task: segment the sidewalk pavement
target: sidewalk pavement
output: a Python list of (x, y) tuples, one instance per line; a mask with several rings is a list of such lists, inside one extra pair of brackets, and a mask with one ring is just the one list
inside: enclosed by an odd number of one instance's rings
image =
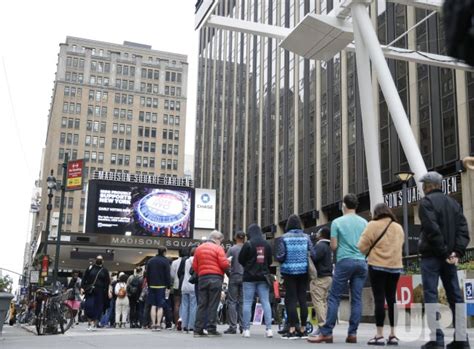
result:
[[(243, 338), (239, 335), (224, 335), (220, 338), (194, 338), (192, 334), (186, 334), (181, 332), (165, 330), (158, 332), (140, 329), (99, 329), (94, 332), (87, 331), (87, 324), (81, 324), (69, 330), (66, 334), (38, 336), (34, 334), (33, 327), (26, 330), (22, 327), (5, 325), (3, 335), (0, 339), (0, 348), (4, 349), (45, 348), (49, 349), (60, 348), (76, 349), (99, 348), (109, 348), (113, 349), (126, 348), (143, 349), (161, 347), (167, 348), (200, 349), (240, 349), (244, 346), (249, 348), (268, 349), (288, 348), (290, 346), (305, 348), (352, 348), (367, 347), (367, 341), (375, 335), (375, 329), (373, 324), (361, 324), (358, 333), (358, 344), (345, 344), (345, 340), (348, 323), (341, 323), (334, 329), (334, 344), (311, 344), (304, 340), (282, 340), (276, 332), (278, 328), (274, 327), (275, 336), (271, 339), (264, 338), (264, 326), (252, 326), (251, 331), (251, 338)], [(399, 332), (399, 338), (404, 339), (400, 343), (400, 348), (419, 348), (427, 339), (419, 336), (416, 332), (421, 328), (415, 328), (411, 333), (405, 334)], [(448, 330), (446, 334), (446, 343), (450, 342), (452, 337), (452, 330)], [(474, 329), (468, 330), (470, 338), (474, 338)], [(223, 331), (226, 327), (221, 325), (218, 330)]]

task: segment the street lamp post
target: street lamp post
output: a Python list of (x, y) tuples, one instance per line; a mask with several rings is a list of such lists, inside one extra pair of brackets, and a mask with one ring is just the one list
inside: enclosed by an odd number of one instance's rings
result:
[(54, 191), (56, 190), (56, 180), (54, 176), (53, 175), (53, 170), (51, 170), (50, 174), (51, 175), (47, 177), (48, 199), (48, 203), (46, 207), (47, 211), (46, 224), (46, 237), (44, 243), (43, 251), (45, 256), (47, 253), (47, 246), (49, 238), (50, 230), (50, 219), (52, 207), (52, 199), (54, 195)]
[(60, 210), (59, 215), (58, 228), (56, 240), (56, 249), (54, 262), (53, 275), (53, 287), (56, 288), (57, 279), (58, 277), (59, 263), (59, 259), (61, 239), (62, 222), (63, 218), (64, 204), (65, 194), (67, 175), (67, 166), (69, 158), (68, 152), (66, 151), (64, 161), (62, 165), (63, 174), (62, 178), (61, 187)]
[(409, 242), (408, 238), (409, 234), (408, 219), (408, 208), (407, 185), (410, 179), (413, 177), (414, 173), (407, 171), (405, 172), (400, 172), (395, 174), (402, 183), (402, 197), (403, 205), (402, 203), (403, 209), (403, 225), (405, 236), (405, 244), (404, 248), (405, 252), (405, 257), (409, 256)]

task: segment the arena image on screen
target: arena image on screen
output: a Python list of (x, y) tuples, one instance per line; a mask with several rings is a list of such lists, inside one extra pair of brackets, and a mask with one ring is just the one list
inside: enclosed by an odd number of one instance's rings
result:
[(194, 219), (194, 189), (190, 187), (173, 186), (128, 182), (121, 182), (98, 180), (89, 181), (85, 232), (90, 233), (155, 237), (184, 238), (192, 238)]

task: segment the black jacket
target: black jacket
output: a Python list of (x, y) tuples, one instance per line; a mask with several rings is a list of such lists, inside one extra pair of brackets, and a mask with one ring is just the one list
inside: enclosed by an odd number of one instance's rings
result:
[[(108, 289), (110, 282), (110, 278), (108, 270), (95, 264), (88, 267), (85, 272), (81, 284), (81, 288), (85, 289), (88, 285), (94, 285), (95, 287), (104, 291), (108, 291)], [(96, 278), (97, 275), (97, 280)]]
[(265, 275), (270, 274), (270, 266), (272, 263), (272, 251), (270, 245), (263, 237), (260, 227), (256, 223), (249, 226), (247, 234), (250, 239), (243, 245), (238, 258), (238, 262), (244, 267), (243, 282), (265, 281)]
[(319, 241), (315, 244), (313, 246), (311, 250), (311, 257), (316, 268), (318, 277), (332, 276), (333, 267), (332, 260), (332, 251), (330, 245), (330, 241), (325, 239)]
[(470, 240), (468, 228), (466, 220), (463, 214), (461, 206), (452, 198), (443, 194), (442, 190), (433, 190), (424, 197), (420, 202), (419, 215), (421, 222), (421, 230), (419, 244), (419, 253), (425, 257), (434, 256), (446, 258), (453, 252), (456, 252), (461, 258), (464, 254), (467, 246)]
[(157, 255), (149, 260), (147, 264), (145, 275), (147, 280), (148, 286), (164, 286), (169, 288), (171, 284), (170, 267), (170, 262), (166, 257)]

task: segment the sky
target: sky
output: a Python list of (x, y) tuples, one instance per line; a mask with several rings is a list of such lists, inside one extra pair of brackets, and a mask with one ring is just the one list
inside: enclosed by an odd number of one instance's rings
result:
[[(127, 1), (119, 0), (43, 1), (31, 0), (9, 0), (2, 2), (0, 14), (0, 165), (0, 184), (1, 188), (0, 207), (2, 226), (0, 230), (0, 267), (21, 273), (25, 244), (30, 235), (31, 221), (29, 210), (35, 182), (39, 176), (42, 150), (46, 141), (47, 122), (60, 43), (65, 42), (67, 35), (120, 44), (125, 40), (150, 45), (154, 49), (179, 53), (187, 55), (189, 64), (186, 139), (185, 154), (193, 154), (194, 150), (198, 35), (194, 30), (194, 0), (141, 0)], [(11, 274), (16, 280), (18, 275)]]

